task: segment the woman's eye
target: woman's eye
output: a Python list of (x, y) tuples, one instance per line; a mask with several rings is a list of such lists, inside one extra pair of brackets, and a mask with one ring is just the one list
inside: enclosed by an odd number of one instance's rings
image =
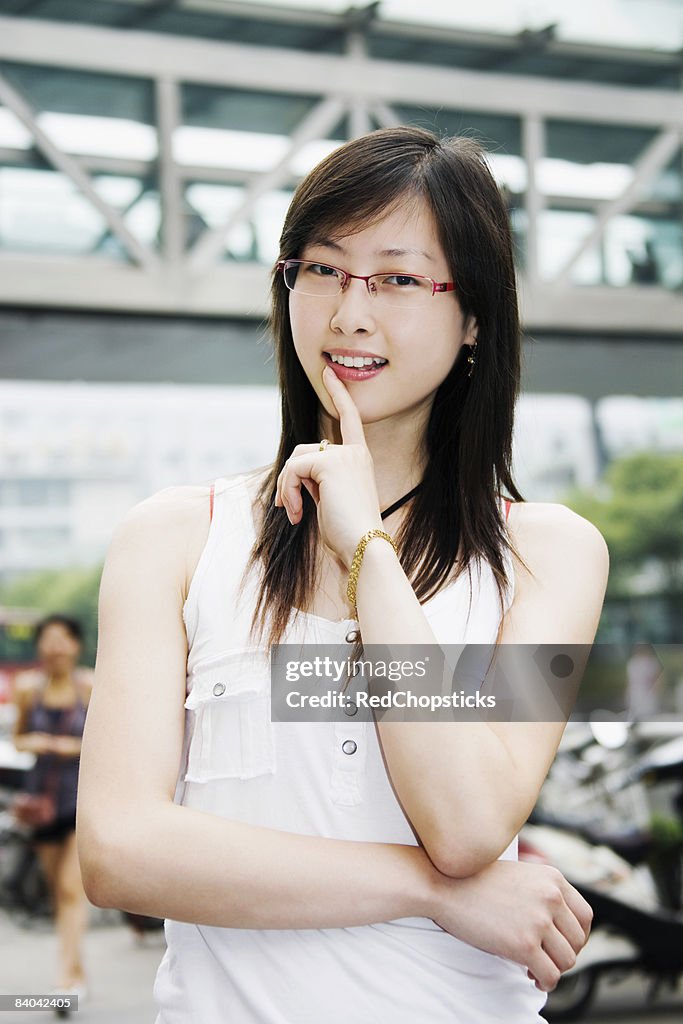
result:
[(420, 282), (417, 278), (407, 275), (388, 275), (382, 279), (382, 283), (387, 285), (403, 287), (415, 286), (419, 286)]
[(327, 265), (312, 263), (310, 263), (307, 269), (312, 273), (319, 276), (334, 276), (337, 272), (334, 268)]

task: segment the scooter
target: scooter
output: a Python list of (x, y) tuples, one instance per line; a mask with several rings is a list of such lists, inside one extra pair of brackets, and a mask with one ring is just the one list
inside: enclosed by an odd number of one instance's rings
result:
[(520, 835), (519, 859), (551, 864), (558, 868), (591, 905), (594, 914), (592, 930), (588, 941), (578, 955), (575, 966), (564, 973), (557, 987), (550, 995), (544, 1011), (546, 1019), (553, 1022), (577, 1020), (587, 1012), (594, 998), (600, 981), (605, 978), (614, 982), (634, 971), (645, 973), (651, 980), (646, 1003), (651, 1004), (665, 984), (675, 988), (683, 972), (683, 915), (662, 908), (652, 876), (645, 867), (635, 868), (607, 847), (593, 846), (582, 838), (560, 829), (538, 825), (525, 825)]
[(660, 737), (656, 730), (662, 723), (593, 723), (589, 729), (595, 742), (574, 743), (570, 754), (561, 750), (549, 774), (530, 821), (572, 831), (594, 845), (608, 846), (632, 865), (646, 864), (651, 868), (663, 907), (679, 911), (683, 908), (682, 856), (683, 852), (683, 736), (678, 735), (668, 739), (665, 731)]
[(17, 752), (8, 740), (0, 739), (0, 904), (27, 925), (49, 918), (52, 912), (47, 884), (30, 838), (30, 831), (16, 822), (11, 810), (11, 806), (16, 792), (21, 788), (26, 771), (33, 762), (33, 756)]

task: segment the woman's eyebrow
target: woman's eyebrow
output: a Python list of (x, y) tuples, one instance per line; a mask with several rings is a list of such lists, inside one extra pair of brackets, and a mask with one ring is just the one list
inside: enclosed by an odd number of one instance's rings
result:
[[(384, 257), (398, 257), (414, 255), (421, 256), (433, 262), (433, 257), (427, 251), (411, 248), (407, 249), (403, 248), (389, 248), (377, 251), (372, 255)], [(316, 239), (309, 242), (309, 246), (317, 246), (330, 248), (342, 254), (346, 252), (345, 248), (334, 241), (327, 239)]]
[(424, 257), (433, 262), (433, 257), (425, 251), (416, 249), (408, 249), (393, 248), (377, 251), (374, 255), (389, 257), (401, 257), (407, 255), (416, 255)]
[(345, 251), (344, 247), (329, 239), (321, 238), (310, 238), (304, 247), (326, 247), (331, 248), (342, 253), (346, 252)]

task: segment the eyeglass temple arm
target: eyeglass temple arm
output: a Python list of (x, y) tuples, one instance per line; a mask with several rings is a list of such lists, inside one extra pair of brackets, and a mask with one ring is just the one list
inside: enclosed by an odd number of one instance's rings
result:
[(456, 287), (455, 282), (445, 282), (443, 283), (434, 283), (434, 292), (445, 292), (454, 291)]

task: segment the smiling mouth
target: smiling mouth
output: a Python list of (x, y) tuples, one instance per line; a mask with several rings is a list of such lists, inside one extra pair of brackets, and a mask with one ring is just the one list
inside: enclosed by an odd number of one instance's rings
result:
[(357, 382), (371, 379), (379, 375), (388, 364), (388, 361), (378, 362), (370, 357), (364, 357), (362, 365), (352, 365), (362, 357), (346, 357), (351, 366), (343, 362), (335, 361), (329, 353), (324, 352), (323, 357), (325, 364), (330, 367), (339, 379), (349, 382)]
[(347, 368), (364, 369), (375, 369), (387, 364), (388, 360), (378, 356), (354, 355), (344, 355), (336, 353), (323, 352), (324, 359), (334, 365), (343, 366)]

